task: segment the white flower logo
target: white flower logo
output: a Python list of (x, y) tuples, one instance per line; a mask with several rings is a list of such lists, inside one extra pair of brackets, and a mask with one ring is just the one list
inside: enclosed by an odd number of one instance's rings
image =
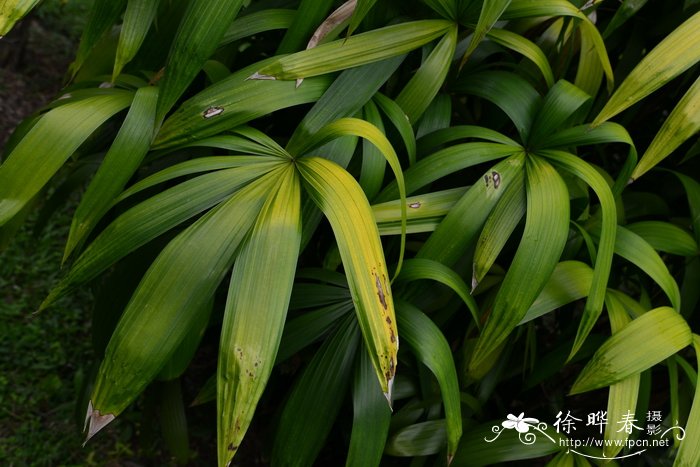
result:
[(507, 414), (507, 420), (502, 422), (502, 426), (507, 429), (516, 429), (520, 433), (527, 433), (532, 425), (536, 425), (540, 420), (533, 418), (524, 418), (524, 411), (519, 416), (515, 416), (511, 414)]

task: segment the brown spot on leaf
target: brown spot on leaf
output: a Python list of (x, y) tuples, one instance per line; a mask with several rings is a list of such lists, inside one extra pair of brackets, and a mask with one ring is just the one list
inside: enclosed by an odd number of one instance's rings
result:
[(375, 273), (375, 283), (377, 290), (377, 294), (380, 302), (385, 310), (388, 308), (388, 307), (385, 294), (378, 274)]
[(499, 188), (501, 181), (501, 177), (499, 173), (495, 171), (492, 172), (492, 177), (495, 189)]
[(387, 323), (387, 324), (391, 325), (392, 323), (392, 321), (390, 317), (388, 315), (385, 319)]
[(409, 204), (408, 205), (409, 208), (417, 209), (421, 207), (421, 203), (419, 202), (413, 202)]
[(230, 451), (234, 451), (239, 447), (237, 446), (232, 443), (231, 442), (228, 446), (228, 450)]

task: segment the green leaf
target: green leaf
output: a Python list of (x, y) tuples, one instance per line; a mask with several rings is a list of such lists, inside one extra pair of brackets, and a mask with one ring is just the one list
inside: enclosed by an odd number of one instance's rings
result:
[(591, 287), (593, 275), (593, 271), (587, 264), (577, 261), (561, 261), (556, 267), (549, 280), (538, 297), (522, 319), (519, 324), (520, 325), (546, 314), (574, 301), (582, 298), (588, 296)]
[(616, 115), (653, 92), (692, 66), (700, 60), (700, 11), (678, 27), (647, 54), (625, 79), (608, 101), (591, 125), (596, 126)]
[[(343, 71), (328, 88), (311, 110), (307, 112), (302, 120), (295, 130), (287, 146), (289, 153), (296, 155), (301, 155), (299, 151), (311, 135), (315, 134), (324, 126), (340, 118), (355, 116), (395, 71), (406, 57), (400, 56)], [(298, 92), (308, 84), (305, 85), (293, 92)]]
[(439, 384), (445, 410), (448, 446), (448, 463), (455, 454), (462, 433), (462, 424), (459, 387), (456, 370), (449, 344), (440, 330), (431, 319), (418, 309), (405, 302), (401, 302), (397, 307), (400, 334), (419, 361), (428, 367), (435, 376)]
[(596, 194), (600, 202), (601, 222), (598, 250), (596, 256), (591, 289), (588, 295), (583, 315), (571, 353), (570, 358), (579, 350), (601, 313), (611, 268), (613, 255), (616, 245), (616, 233), (617, 217), (614, 197), (607, 182), (595, 168), (574, 155), (560, 151), (541, 151), (540, 154), (549, 157), (553, 164), (570, 172), (590, 186)]
[(168, 244), (148, 270), (124, 312), (111, 338), (98, 374), (87, 415), (89, 422), (88, 439), (123, 411), (158, 373), (190, 330), (196, 319), (195, 313), (209, 300), (233, 262), (235, 253), (259, 213), (270, 190), (278, 181), (278, 173), (273, 173), (232, 196), (224, 203), (201, 218)]
[(612, 336), (597, 350), (591, 360), (581, 372), (569, 393), (578, 394), (614, 384), (634, 374), (640, 373), (679, 351), (691, 343), (691, 332), (685, 320), (676, 311), (669, 307), (660, 307), (646, 313), (634, 320)]
[(265, 9), (265, 10), (254, 12), (241, 17), (234, 20), (226, 31), (220, 44), (220, 46), (228, 44), (241, 39), (272, 30), (287, 29), (291, 26), (297, 13), (297, 10), (283, 9)]
[[(322, 338), (331, 331), (338, 321), (341, 318), (354, 309), (352, 302), (349, 295), (348, 291), (346, 301), (332, 304), (306, 313), (296, 318), (290, 320), (286, 323), (284, 331), (277, 355), (277, 362), (283, 362), (295, 354), (302, 349), (312, 344)], [(387, 406), (384, 398), (379, 395), (383, 402), (384, 406)]]
[(132, 105), (119, 132), (116, 136), (99, 169), (92, 180), (74, 214), (68, 239), (65, 246), (64, 261), (75, 248), (82, 244), (97, 223), (110, 208), (116, 198), (136, 171), (149, 149), (155, 128), (155, 111), (158, 93), (157, 88), (145, 87), (136, 91)]
[(438, 262), (429, 259), (419, 258), (406, 260), (400, 275), (397, 278), (397, 283), (408, 282), (419, 280), (434, 280), (450, 288), (459, 296), (469, 309), (475, 324), (479, 325), (480, 321), (479, 316), (480, 315), (477, 304), (471, 295), (468, 286), (454, 270)]
[(90, 54), (100, 40), (107, 32), (118, 20), (128, 0), (96, 0), (93, 5), (88, 18), (80, 40), (75, 60), (70, 66), (69, 73), (74, 78), (83, 65)]
[(523, 142), (527, 140), (534, 118), (541, 104), (541, 98), (537, 91), (523, 78), (513, 73), (501, 71), (486, 71), (478, 73), (470, 74), (455, 85), (455, 90), (478, 96), (491, 101), (505, 112), (514, 124)]
[[(402, 219), (406, 219), (406, 192), (402, 170), (396, 153), (384, 134), (376, 127), (370, 123), (360, 119), (352, 118), (343, 118), (330, 123), (321, 129), (307, 141), (300, 151), (305, 154), (312, 148), (320, 145), (342, 136), (358, 136), (372, 143), (380, 152), (389, 164), (395, 176), (401, 202)], [(400, 251), (395, 276), (399, 274), (403, 260), (405, 245), (405, 220), (402, 220), (402, 227)]]
[(465, 139), (480, 139), (491, 142), (500, 143), (506, 145), (519, 146), (518, 142), (496, 131), (482, 127), (470, 125), (456, 125), (431, 132), (419, 138), (417, 144), (419, 153), (426, 153), (430, 150), (434, 149), (438, 146)]
[(242, 187), (280, 164), (279, 162), (230, 169), (200, 176), (164, 191), (131, 208), (106, 227), (77, 260), (67, 275), (41, 305), (42, 310), (72, 287), (86, 282), (94, 278), (121, 258), (195, 215), (223, 201)]
[(292, 23), (282, 39), (277, 49), (276, 55), (287, 54), (303, 49), (309, 39), (317, 28), (325, 19), (332, 7), (334, 2), (330, 0), (300, 0), (297, 12)]
[(187, 462), (190, 457), (188, 427), (182, 393), (181, 384), (180, 380), (175, 380), (162, 383), (159, 387), (158, 400), (158, 415), (163, 436), (170, 452), (177, 461), (181, 463)]
[[(364, 139), (362, 142), (362, 167), (359, 179), (359, 182), (368, 199), (374, 198), (381, 188), (385, 175), (386, 161), (380, 150), (368, 140)], [(373, 125), (382, 133), (385, 134), (384, 126), (379, 111), (374, 103), (370, 99), (364, 107), (364, 120)]]
[(322, 158), (308, 157), (297, 160), (298, 167), (311, 197), (328, 218), (333, 229), (356, 309), (357, 317), (381, 387), (387, 398), (391, 402), (391, 389), (397, 365), (398, 338), (393, 303), (386, 264), (377, 228), (369, 204), (357, 182), (338, 165)]
[(441, 36), (452, 27), (452, 23), (444, 20), (421, 20), (389, 26), (352, 36), (343, 40), (338, 40), (307, 50), (279, 58), (272, 63), (260, 68), (251, 78), (260, 79), (294, 80), (333, 72), (404, 54), (421, 46)]
[(384, 112), (400, 134), (406, 148), (408, 155), (409, 166), (415, 164), (416, 160), (416, 137), (414, 133), (408, 117), (403, 111), (399, 105), (394, 101), (382, 94), (378, 92), (372, 97), (380, 109)]
[(66, 104), (51, 110), (41, 117), (38, 121), (18, 144), (0, 167), (0, 225), (4, 224), (16, 214), (37, 194), (64, 163), (93, 132), (108, 119), (131, 103), (134, 94), (124, 91), (113, 90), (108, 94), (84, 99), (77, 102)]
[[(640, 374), (633, 374), (628, 377), (610, 386), (607, 409), (607, 421), (618, 421), (636, 409), (640, 383)], [(628, 430), (622, 430), (611, 423), (605, 425), (605, 433), (604, 438), (606, 442), (603, 448), (604, 456), (611, 458), (616, 456), (622, 449), (629, 436)], [(614, 294), (606, 294), (606, 304), (609, 314), (612, 333), (615, 334), (625, 327), (631, 320), (623, 305)]]
[(613, 17), (608, 24), (602, 36), (606, 38), (609, 36), (617, 29), (621, 26), (630, 18), (636, 14), (647, 2), (647, 0), (623, 0), (621, 5), (617, 8)]
[[(408, 209), (406, 213), (406, 233), (433, 231), (442, 219), (467, 191), (465, 187), (408, 197), (406, 201)], [(392, 235), (401, 234), (402, 228), (402, 213), (400, 200), (396, 200), (373, 205), (372, 209), (381, 235)]]
[[(405, 171), (404, 178), (406, 185), (406, 192), (410, 194), (429, 184), (434, 181), (457, 172), (463, 169), (487, 162), (506, 157), (522, 151), (521, 146), (512, 146), (496, 143), (473, 142), (454, 145), (436, 152), (422, 159)], [(392, 182), (376, 197), (376, 201), (381, 202), (395, 199), (399, 194), (399, 187), (396, 183)]]
[(689, 138), (700, 130), (700, 76), (680, 100), (663, 124), (632, 173), (631, 177), (632, 181), (637, 179), (664, 159)]
[[(535, 64), (541, 72), (547, 86), (551, 88), (554, 84), (554, 76), (551, 67), (545, 54), (539, 46), (526, 38), (520, 35), (504, 29), (491, 29), (486, 36), (492, 41), (502, 46), (510, 49), (523, 55)], [(486, 4), (491, 2), (484, 2)]]
[(321, 97), (331, 83), (330, 77), (321, 77), (306, 80), (303, 87), (296, 89), (293, 83), (278, 81), (264, 81), (246, 80), (252, 71), (261, 65), (257, 63), (245, 68), (214, 84), (185, 102), (163, 124), (153, 144), (153, 149), (163, 149), (184, 144), (229, 130), (256, 118), (269, 114), (277, 110), (316, 101)]
[(454, 0), (424, 0), (422, 1), (441, 16), (447, 19), (456, 20), (457, 18), (457, 2)]
[(473, 260), (472, 290), (474, 290), (494, 264), (498, 256), (526, 211), (526, 199), (523, 179), (517, 179), (506, 189), (486, 221), (477, 242)]
[(160, 0), (128, 0), (121, 29), (112, 78), (112, 82), (119, 76), (124, 66), (132, 60), (140, 48), (152, 24), (157, 12)]
[[(472, 186), (450, 211), (418, 253), (416, 257), (433, 259), (447, 265), (453, 265), (463, 255), (476, 240), (486, 219), (506, 189), (510, 184), (517, 183), (517, 179), (523, 177), (524, 154), (519, 153), (495, 165), (484, 174), (484, 178)], [(500, 183), (497, 187), (494, 183), (485, 184), (486, 176), (490, 175), (492, 181), (494, 171), (498, 176)], [(455, 236), (454, 232), (461, 232)]]
[(393, 456), (410, 457), (429, 456), (437, 453), (444, 449), (446, 437), (446, 421), (443, 419), (420, 422), (404, 427), (396, 431), (387, 442), (386, 449), (386, 453)]
[(472, 368), (476, 367), (504, 342), (526, 313), (548, 281), (559, 259), (567, 240), (569, 219), (569, 198), (566, 185), (554, 168), (543, 159), (536, 156), (529, 156), (526, 160), (527, 213), (523, 237), (494, 302), (492, 311), (475, 347), (470, 364)]
[(684, 256), (696, 256), (699, 252), (697, 243), (690, 233), (683, 229), (671, 223), (658, 221), (644, 221), (626, 225), (626, 229), (640, 236), (656, 250), (668, 253)]
[[(689, 467), (697, 465), (700, 461), (700, 385), (696, 385), (693, 401), (687, 423), (685, 429), (685, 437), (682, 441), (674, 463), (674, 467)], [(700, 368), (700, 336), (693, 334), (692, 339), (693, 346), (698, 360), (698, 368)]]
[(547, 140), (549, 136), (559, 130), (563, 124), (565, 124), (577, 110), (590, 100), (590, 96), (572, 84), (564, 80), (559, 80), (549, 91), (545, 97), (544, 101), (535, 118), (529, 135), (528, 144), (538, 147)]
[(380, 465), (381, 459), (383, 453), (391, 419), (391, 411), (381, 394), (368, 353), (361, 349), (356, 367), (353, 388), (353, 420), (349, 451), (345, 467), (362, 467)]
[(492, 0), (488, 1), (483, 1), (478, 21), (468, 47), (461, 61), (460, 68), (462, 68), (470, 56), (480, 43), (492, 29), (495, 24), (511, 2), (511, 0)]
[(377, 0), (357, 0), (354, 12), (349, 24), (348, 29), (348, 36), (352, 35), (359, 26), (362, 21), (372, 8), (375, 4)]
[(581, 33), (581, 40), (578, 64), (574, 84), (584, 92), (593, 97), (597, 95), (599, 90), (604, 72), (596, 47), (595, 43), (590, 33)]
[(440, 89), (444, 82), (451, 64), (457, 41), (457, 29), (456, 25), (446, 31), (447, 32), (396, 98), (396, 102), (403, 110), (411, 123), (415, 123), (427, 108)]
[(501, 421), (494, 420), (490, 423), (472, 428), (465, 433), (454, 460), (455, 466), (466, 465), (475, 467), (521, 460), (533, 459), (549, 455), (562, 450), (566, 437), (558, 432), (552, 427), (547, 427), (541, 431), (530, 429), (534, 436), (532, 444), (523, 444), (518, 437), (523, 436), (515, 430), (502, 428)]
[(217, 384), (218, 438), (219, 466), (228, 465), (235, 454), (251, 422), (256, 407), (273, 368), (287, 313), (301, 240), (300, 209), (300, 184), (295, 167), (291, 164), (279, 174), (276, 182), (280, 187), (268, 197), (248, 238), (242, 246), (232, 273), (223, 324), (219, 354)]
[(700, 243), (700, 184), (694, 179), (679, 172), (674, 172), (673, 173), (680, 181), (686, 193), (687, 198), (690, 210), (690, 220), (696, 241)]
[(243, 0), (192, 0), (188, 5), (170, 49), (161, 86), (157, 111), (157, 120), (161, 121), (199, 72), (202, 66), (217, 48), (227, 29), (243, 4)]
[(348, 315), (339, 325), (333, 335), (325, 341), (294, 386), (279, 420), (272, 455), (272, 465), (279, 465), (305, 467), (313, 464), (334, 422), (351, 380), (356, 353), (365, 349), (358, 349), (359, 337), (354, 316)]
[(680, 310), (680, 292), (677, 284), (662, 259), (649, 243), (645, 241), (642, 237), (623, 227), (618, 226), (615, 243), (615, 253), (636, 265), (656, 282), (667, 295), (672, 305), (676, 310)]
[(39, 0), (3, 0), (0, 6), (0, 38), (10, 32), (14, 25), (36, 6)]

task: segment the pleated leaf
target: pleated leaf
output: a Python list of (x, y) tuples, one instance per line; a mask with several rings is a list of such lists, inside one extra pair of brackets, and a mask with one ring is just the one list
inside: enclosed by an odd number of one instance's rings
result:
[(352, 35), (355, 30), (357, 29), (362, 21), (372, 8), (377, 0), (357, 0), (355, 8), (348, 27), (348, 35)]
[(660, 307), (646, 313), (634, 320), (612, 336), (597, 350), (591, 360), (581, 372), (569, 393), (577, 394), (612, 385), (632, 375), (642, 372), (691, 344), (692, 340), (690, 328), (678, 312), (669, 307)]
[(0, 167), (0, 225), (4, 224), (22, 209), (44, 186), (65, 162), (94, 131), (108, 119), (130, 104), (133, 96), (131, 92), (111, 90), (108, 94), (93, 97), (60, 106), (43, 115), (12, 151), (5, 162)]
[[(359, 182), (368, 199), (374, 198), (381, 188), (384, 180), (386, 161), (380, 150), (373, 144), (366, 139), (362, 141), (362, 167), (360, 175)], [(364, 120), (376, 127), (381, 132), (385, 134), (383, 123), (379, 111), (373, 101), (368, 101), (364, 109)]]
[[(476, 240), (486, 219), (508, 186), (523, 177), (524, 154), (517, 154), (497, 164), (485, 173), (483, 177), (471, 187), (454, 206), (432, 234), (418, 253), (416, 257), (433, 259), (447, 265), (453, 265), (463, 255)], [(500, 182), (497, 187), (492, 181), (494, 171), (498, 176)], [(491, 177), (488, 184), (486, 181), (489, 174)], [(460, 236), (454, 233), (460, 231)]]
[(386, 115), (400, 134), (408, 154), (409, 165), (415, 164), (416, 160), (416, 137), (408, 117), (396, 102), (378, 92), (374, 96), (374, 100), (379, 107)]
[(163, 149), (187, 143), (229, 130), (256, 118), (269, 114), (277, 110), (318, 100), (332, 82), (329, 77), (306, 79), (304, 86), (296, 89), (293, 83), (278, 81), (258, 81), (245, 79), (261, 64), (253, 64), (210, 86), (184, 103), (165, 121), (154, 142), (154, 149)]
[(570, 358), (579, 350), (601, 313), (603, 305), (612, 263), (612, 259), (616, 244), (616, 234), (617, 216), (614, 196), (607, 182), (596, 169), (581, 159), (571, 154), (560, 151), (541, 151), (540, 153), (549, 157), (554, 164), (573, 174), (591, 187), (596, 194), (600, 203), (601, 215), (601, 224), (598, 248), (595, 261), (593, 277), (590, 291), (585, 305), (584, 312), (571, 353)]
[(391, 420), (391, 411), (381, 394), (368, 353), (363, 348), (359, 353), (353, 386), (353, 419), (349, 450), (346, 462), (346, 467), (363, 467), (380, 465)]
[(615, 243), (615, 253), (619, 255), (637, 266), (654, 280), (661, 288), (670, 300), (671, 304), (676, 310), (680, 310), (680, 292), (676, 282), (670, 273), (666, 265), (658, 254), (651, 245), (638, 235), (618, 225)]
[(127, 0), (96, 0), (93, 4), (80, 40), (75, 60), (70, 66), (70, 72), (73, 78), (77, 74), (94, 48), (109, 29), (117, 22), (125, 7)]
[(523, 179), (517, 179), (507, 188), (489, 216), (482, 230), (477, 243), (473, 261), (473, 272), (471, 284), (472, 290), (474, 290), (494, 264), (498, 256), (526, 211), (526, 199)]
[(543, 159), (530, 155), (526, 160), (527, 212), (523, 237), (494, 302), (492, 311), (475, 347), (469, 367), (476, 367), (504, 342), (526, 313), (548, 281), (561, 255), (568, 235), (569, 213), (569, 198), (566, 185), (554, 168)]
[(296, 160), (298, 167), (311, 197), (328, 218), (333, 229), (356, 309), (356, 314), (382, 390), (391, 402), (391, 391), (397, 363), (398, 339), (393, 301), (386, 264), (377, 228), (368, 202), (356, 181), (344, 170), (336, 164), (321, 158), (314, 157)]
[(317, 28), (324, 20), (333, 5), (333, 0), (302, 0), (299, 4), (294, 20), (282, 39), (276, 53), (278, 55), (296, 52), (304, 48), (307, 42)]
[(96, 224), (109, 209), (116, 198), (138, 168), (150, 147), (155, 128), (155, 111), (158, 93), (157, 87), (143, 87), (135, 93), (133, 102), (121, 128), (77, 208), (71, 223), (71, 228), (65, 248), (64, 259), (70, 255), (74, 248), (82, 244)]
[(215, 172), (197, 177), (160, 193), (133, 207), (113, 221), (86, 249), (77, 260), (67, 275), (51, 292), (40, 308), (45, 308), (71, 288), (94, 278), (120, 259), (186, 220), (223, 201), (252, 180), (270, 171), (279, 163), (270, 163)]
[(593, 271), (587, 264), (577, 261), (562, 261), (556, 266), (552, 275), (540, 294), (519, 324), (523, 324), (582, 298), (586, 297), (590, 291), (593, 277)]
[(419, 280), (433, 280), (442, 284), (450, 288), (459, 296), (469, 309), (473, 319), (477, 325), (480, 323), (478, 306), (471, 294), (468, 286), (454, 270), (438, 262), (429, 259), (421, 258), (415, 258), (406, 261), (400, 275), (397, 278), (397, 283), (414, 281)]
[(394, 25), (352, 36), (343, 40), (338, 40), (307, 50), (279, 58), (272, 63), (259, 69), (251, 78), (258, 79), (269, 79), (292, 80), (324, 74), (369, 63), (407, 53), (441, 36), (452, 27), (452, 23), (442, 20), (422, 20)]
[[(700, 464), (700, 385), (696, 384), (694, 396), (688, 420), (685, 429), (685, 439), (682, 441), (674, 463), (674, 467), (691, 467)], [(692, 339), (693, 346), (697, 357), (698, 365), (700, 369), (700, 336), (693, 334)]]
[(692, 66), (700, 60), (700, 13), (699, 11), (677, 28), (647, 54), (625, 79), (606, 104), (592, 123), (594, 127), (611, 118), (653, 92)]
[[(438, 151), (422, 159), (405, 171), (404, 178), (406, 185), (406, 192), (410, 194), (431, 183), (443, 177), (457, 173), (461, 170), (482, 163), (506, 157), (522, 151), (521, 146), (513, 146), (497, 143), (474, 142), (454, 145)], [(399, 194), (399, 187), (396, 183), (392, 182), (377, 196), (376, 201), (382, 202), (397, 198)]]
[(564, 80), (559, 80), (549, 91), (545, 97), (543, 103), (536, 116), (530, 133), (528, 143), (534, 146), (539, 147), (542, 142), (546, 141), (547, 137), (559, 130), (562, 125), (580, 108), (590, 99), (590, 96), (572, 84)]
[(643, 221), (627, 225), (626, 229), (640, 236), (656, 250), (668, 253), (684, 256), (694, 256), (698, 255), (698, 246), (692, 235), (685, 230), (671, 223), (659, 221)]
[[(306, 114), (295, 130), (287, 146), (289, 153), (296, 155), (301, 155), (299, 151), (306, 143), (308, 138), (317, 132), (324, 126), (340, 118), (355, 116), (370, 99), (376, 94), (379, 89), (396, 70), (406, 56), (400, 56), (344, 71), (338, 76), (323, 94), (315, 105)], [(308, 85), (306, 84), (293, 92), (299, 92)]]
[(488, 71), (468, 75), (467, 79), (463, 79), (455, 85), (457, 90), (478, 96), (491, 101), (505, 112), (514, 124), (523, 141), (527, 141), (534, 118), (541, 104), (541, 98), (537, 91), (523, 78), (513, 73), (501, 71)]
[[(604, 457), (614, 457), (620, 452), (629, 436), (628, 430), (620, 430), (615, 422), (619, 422), (627, 414), (635, 411), (640, 387), (640, 374), (633, 374), (610, 386), (608, 398), (607, 413), (608, 424), (605, 425), (604, 438), (606, 442), (603, 448)], [(608, 294), (605, 299), (613, 335), (625, 327), (631, 320), (624, 307), (613, 294)]]
[(483, 2), (478, 21), (470, 42), (461, 61), (460, 68), (464, 65), (473, 52), (498, 20), (505, 10), (510, 5), (511, 0), (491, 0)]
[(124, 66), (132, 60), (141, 46), (152, 24), (157, 12), (160, 0), (128, 0), (119, 39), (112, 78), (112, 82), (120, 74)]
[[(486, 36), (492, 41), (498, 44), (521, 54), (527, 58), (535, 64), (541, 72), (547, 86), (551, 88), (554, 84), (554, 76), (551, 67), (545, 54), (539, 46), (526, 38), (520, 35), (504, 29), (491, 29)], [(485, 2), (486, 5), (491, 2)]]
[(290, 164), (278, 177), (279, 188), (271, 194), (262, 209), (249, 237), (242, 246), (232, 273), (222, 330), (218, 364), (217, 405), (219, 466), (227, 466), (235, 454), (247, 430), (273, 367), (282, 334), (290, 298), (301, 238), (300, 213), (300, 183), (295, 168)]
[(254, 12), (241, 17), (233, 21), (224, 35), (220, 45), (228, 44), (237, 40), (272, 30), (285, 29), (290, 27), (297, 13), (297, 10), (283, 9), (265, 9), (265, 10)]
[(427, 108), (440, 89), (447, 75), (453, 58), (457, 40), (457, 26), (450, 28), (397, 97), (396, 102), (403, 110), (411, 123), (415, 123)]
[[(554, 427), (548, 427), (541, 432), (530, 429), (535, 436), (532, 444), (521, 443), (520, 438), (524, 436), (514, 430), (506, 430), (501, 427), (502, 420), (493, 420), (492, 422), (472, 428), (465, 433), (454, 460), (455, 465), (481, 466), (506, 463), (506, 462), (539, 458), (561, 451), (560, 443), (566, 441), (566, 437), (556, 431)], [(494, 433), (493, 426), (501, 429), (498, 438)], [(568, 457), (578, 457), (573, 454), (569, 454)]]
[(456, 369), (449, 344), (440, 330), (431, 319), (418, 309), (405, 302), (398, 304), (399, 329), (402, 337), (421, 363), (427, 366), (435, 376), (439, 384), (442, 398), (445, 409), (448, 447), (448, 465), (455, 453), (462, 434), (462, 420), (460, 404), (460, 395)]
[(318, 146), (342, 136), (358, 136), (372, 143), (386, 160), (390, 166), (395, 176), (401, 202), (402, 218), (402, 225), (401, 242), (398, 263), (395, 275), (399, 274), (403, 260), (405, 244), (406, 193), (403, 174), (399, 160), (392, 146), (385, 136), (377, 127), (366, 121), (354, 118), (343, 118), (330, 123), (321, 129), (307, 141), (304, 147), (300, 151), (305, 154), (313, 147)]
[(690, 217), (692, 228), (696, 241), (700, 243), (700, 184), (694, 179), (688, 176), (678, 172), (672, 172), (680, 181), (686, 193), (687, 198), (690, 210)]
[[(433, 231), (444, 217), (466, 192), (466, 188), (456, 188), (454, 189), (408, 197), (406, 201), (408, 209), (406, 215), (406, 233)], [(402, 228), (401, 200), (396, 200), (379, 204), (373, 205), (372, 209), (381, 235), (394, 235), (401, 234)]]
[(159, 122), (176, 102), (198, 73), (206, 61), (213, 54), (228, 28), (243, 4), (243, 0), (192, 0), (184, 14), (176, 35), (173, 41), (167, 61), (159, 98), (157, 114)]
[(26, 15), (40, 0), (3, 0), (0, 4), (0, 38), (10, 32), (14, 25)]
[(334, 422), (352, 378), (354, 361), (358, 351), (366, 351), (358, 346), (360, 337), (354, 316), (348, 315), (339, 325), (333, 334), (325, 341), (292, 389), (279, 421), (272, 453), (272, 465), (283, 465), (293, 467), (305, 467), (313, 464)]
[(190, 329), (202, 304), (209, 300), (233, 262), (238, 246), (250, 229), (268, 194), (279, 178), (274, 173), (235, 194), (218, 208), (209, 212), (171, 241), (151, 266), (131, 299), (118, 324), (107, 347), (96, 381), (87, 415), (89, 423), (88, 439), (126, 408), (156, 375), (171, 356)]
[[(632, 173), (631, 179), (635, 180), (652, 168), (668, 156), (684, 142), (700, 130), (700, 76), (679, 101), (663, 124)], [(700, 28), (700, 20), (697, 24)], [(698, 43), (700, 48), (700, 39)]]

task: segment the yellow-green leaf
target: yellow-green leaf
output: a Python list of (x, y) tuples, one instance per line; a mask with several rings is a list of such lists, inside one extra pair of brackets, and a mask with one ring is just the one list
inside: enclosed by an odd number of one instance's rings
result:
[(377, 228), (368, 202), (357, 182), (343, 169), (333, 162), (317, 157), (307, 157), (296, 161), (311, 197), (328, 218), (333, 229), (348, 281), (348, 285), (355, 303), (357, 317), (381, 387), (387, 398), (391, 402), (391, 390), (397, 365), (398, 337), (393, 301), (387, 268)]
[(651, 367), (684, 348), (691, 343), (691, 332), (689, 326), (679, 313), (669, 307), (660, 307), (645, 313), (617, 332), (602, 345), (579, 375), (569, 394), (578, 394), (611, 385)]

